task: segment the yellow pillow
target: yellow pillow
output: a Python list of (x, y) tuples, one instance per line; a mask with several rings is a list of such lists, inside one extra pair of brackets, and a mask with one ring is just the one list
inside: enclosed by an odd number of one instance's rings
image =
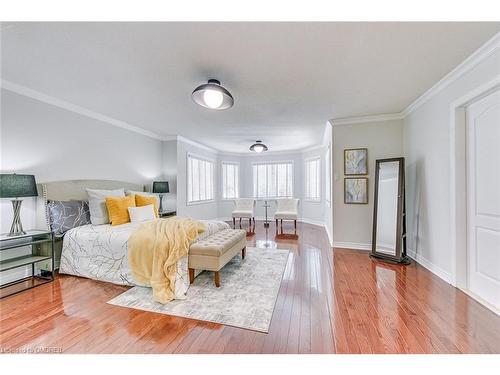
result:
[(154, 196), (147, 196), (136, 194), (135, 197), (135, 203), (137, 207), (146, 206), (146, 205), (150, 205), (152, 204), (154, 208), (155, 215), (158, 219), (159, 216), (158, 211), (159, 210), (158, 203), (158, 199)]
[(128, 211), (128, 207), (136, 207), (134, 196), (126, 196), (124, 197), (106, 197), (106, 205), (110, 221), (112, 226), (123, 224), (130, 222), (130, 217)]

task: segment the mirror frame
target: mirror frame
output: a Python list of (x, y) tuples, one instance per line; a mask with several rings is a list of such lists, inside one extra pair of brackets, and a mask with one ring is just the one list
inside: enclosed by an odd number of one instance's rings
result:
[[(377, 159), (375, 169), (374, 204), (372, 239), (372, 250), (370, 255), (375, 258), (386, 260), (397, 263), (409, 264), (410, 261), (406, 253), (406, 220), (405, 197), (405, 160), (403, 156), (395, 158)], [(396, 235), (396, 247), (394, 256), (376, 251), (377, 231), (377, 220), (378, 198), (380, 164), (385, 163), (386, 162), (399, 162), (398, 181), (398, 195), (397, 212)]]

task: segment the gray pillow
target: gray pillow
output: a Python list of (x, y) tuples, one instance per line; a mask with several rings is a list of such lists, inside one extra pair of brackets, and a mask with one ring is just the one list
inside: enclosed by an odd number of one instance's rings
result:
[(90, 214), (88, 202), (74, 200), (76, 201), (48, 201), (47, 206), (48, 219), (51, 231), (58, 235), (63, 235), (66, 231), (79, 226), (90, 224)]
[(117, 197), (125, 197), (124, 189), (120, 188), (122, 189), (110, 190), (86, 189), (89, 197), (89, 205), (91, 220), (91, 224), (96, 225), (108, 224), (110, 223), (107, 209), (105, 201), (105, 198), (110, 196)]

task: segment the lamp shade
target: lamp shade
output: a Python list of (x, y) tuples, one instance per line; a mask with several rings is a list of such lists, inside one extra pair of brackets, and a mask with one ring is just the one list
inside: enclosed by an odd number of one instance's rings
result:
[(169, 186), (168, 181), (154, 181), (153, 184), (153, 193), (158, 193), (160, 194), (169, 193)]
[(34, 175), (14, 174), (0, 174), (0, 198), (9, 198), (32, 197), (37, 196), (38, 194)]
[(268, 150), (268, 147), (264, 144), (263, 144), (261, 140), (257, 140), (255, 144), (251, 145), (249, 149), (254, 152), (259, 153), (264, 152)]
[(196, 87), (192, 93), (192, 98), (194, 102), (206, 108), (216, 110), (222, 110), (227, 109), (233, 106), (234, 100), (232, 96), (229, 91), (222, 86), (218, 80), (214, 79), (210, 79), (207, 83)]

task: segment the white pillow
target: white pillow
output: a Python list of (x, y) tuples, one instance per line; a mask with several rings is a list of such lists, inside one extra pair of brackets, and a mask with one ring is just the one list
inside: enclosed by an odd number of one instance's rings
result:
[(110, 224), (107, 208), (105, 202), (105, 198), (110, 196), (119, 197), (123, 197), (125, 196), (123, 187), (122, 189), (110, 190), (86, 189), (89, 197), (89, 204), (90, 218), (92, 225)]
[(155, 197), (157, 202), (158, 208), (159, 206), (159, 198), (158, 194), (147, 192), (135, 191), (131, 190), (127, 190), (126, 193), (127, 196), (132, 195), (139, 195), (149, 197)]
[(147, 206), (133, 207), (129, 207), (128, 210), (131, 222), (133, 223), (147, 221), (156, 219), (153, 205), (145, 205)]

